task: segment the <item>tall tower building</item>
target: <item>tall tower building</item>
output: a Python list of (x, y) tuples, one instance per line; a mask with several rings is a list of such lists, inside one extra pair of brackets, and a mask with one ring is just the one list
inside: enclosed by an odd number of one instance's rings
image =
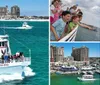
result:
[(80, 47), (82, 48), (77, 48), (73, 47), (72, 50), (72, 55), (75, 61), (88, 61), (89, 51), (89, 49), (85, 46)]
[(4, 7), (0, 7), (0, 18), (2, 16), (6, 16), (7, 14), (7, 12), (8, 6)]
[(54, 62), (63, 61), (64, 57), (64, 47), (62, 47), (50, 46), (50, 50), (51, 54), (50, 57), (51, 55), (51, 62)]
[(11, 9), (11, 15), (13, 16), (20, 17), (20, 8), (16, 5), (14, 6), (12, 6)]

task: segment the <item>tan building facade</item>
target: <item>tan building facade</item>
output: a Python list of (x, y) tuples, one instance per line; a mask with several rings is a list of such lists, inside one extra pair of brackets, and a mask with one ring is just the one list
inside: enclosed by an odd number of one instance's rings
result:
[(63, 61), (64, 57), (64, 47), (62, 47), (50, 46), (50, 50), (51, 54), (50, 53), (51, 59), (50, 58), (51, 62), (54, 62)]

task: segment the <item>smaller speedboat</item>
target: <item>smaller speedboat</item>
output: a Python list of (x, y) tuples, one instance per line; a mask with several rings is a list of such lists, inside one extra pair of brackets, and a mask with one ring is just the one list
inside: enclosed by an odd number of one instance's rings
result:
[(97, 80), (92, 76), (94, 75), (90, 75), (86, 74), (81, 77), (78, 77), (78, 80), (83, 81), (92, 81)]
[(22, 25), (22, 27), (17, 27), (17, 29), (32, 29), (32, 26), (30, 26), (26, 23), (28, 22), (24, 22)]

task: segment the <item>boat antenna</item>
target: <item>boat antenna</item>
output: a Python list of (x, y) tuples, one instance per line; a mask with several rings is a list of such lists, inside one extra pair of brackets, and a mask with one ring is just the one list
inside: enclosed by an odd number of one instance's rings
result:
[(3, 32), (4, 30), (4, 36), (6, 33), (5, 28), (5, 24), (3, 23), (4, 28)]
[(28, 49), (29, 53), (29, 57), (31, 58), (31, 49), (27, 46), (22, 43), (16, 39), (14, 37), (10, 36), (11, 37), (17, 42), (27, 49)]

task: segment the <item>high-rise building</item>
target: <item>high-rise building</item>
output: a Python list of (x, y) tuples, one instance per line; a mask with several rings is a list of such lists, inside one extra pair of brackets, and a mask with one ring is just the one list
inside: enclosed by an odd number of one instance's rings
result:
[(11, 9), (11, 15), (13, 16), (20, 17), (20, 8), (16, 5), (14, 6), (12, 6)]
[(88, 61), (89, 49), (85, 46), (80, 47), (82, 48), (77, 48), (73, 47), (72, 50), (72, 55), (75, 61)]
[(0, 7), (0, 17), (6, 16), (7, 14), (7, 12), (8, 6), (4, 6), (6, 7)]
[(63, 61), (64, 57), (64, 47), (62, 47), (50, 46), (51, 58), (51, 62), (54, 62)]

